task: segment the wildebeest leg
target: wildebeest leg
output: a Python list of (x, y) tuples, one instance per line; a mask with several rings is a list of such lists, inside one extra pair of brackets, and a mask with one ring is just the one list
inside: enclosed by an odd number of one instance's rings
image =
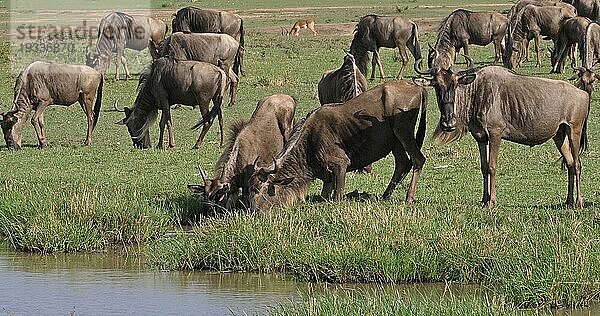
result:
[(495, 53), (494, 64), (500, 61), (502, 56), (501, 47), (501, 43), (502, 39), (500, 38), (495, 38), (493, 41)]
[(46, 147), (47, 147), (47, 143), (45, 131), (44, 126), (44, 119), (43, 114), (46, 107), (50, 104), (47, 102), (40, 102), (35, 108), (35, 112), (31, 119), (31, 122), (35, 130), (38, 140), (40, 149)]
[(92, 94), (84, 95), (82, 92), (78, 101), (80, 104), (82, 109), (86, 115), (87, 119), (87, 131), (85, 145), (88, 146), (92, 145), (92, 134), (94, 118), (93, 106), (94, 102), (93, 96)]
[(124, 43), (117, 43), (117, 48), (116, 46), (117, 54), (115, 62), (116, 70), (115, 80), (119, 80), (120, 74), (119, 67), (122, 62), (123, 58), (124, 59), (123, 55), (124, 51)]
[(391, 179), (382, 196), (382, 199), (388, 199), (390, 198), (398, 183), (401, 182), (403, 177), (409, 172), (412, 165), (410, 160), (406, 152), (403, 147), (399, 145), (393, 148), (392, 154), (393, 153), (395, 165), (393, 174)]
[(380, 73), (380, 81), (384, 81), (385, 76), (383, 70), (380, 59), (379, 50), (377, 49), (373, 51), (372, 69), (371, 76), (370, 80), (374, 80), (375, 76), (375, 66), (376, 64), (378, 68)]
[(534, 67), (541, 67), (540, 48), (540, 35), (537, 33), (536, 32), (534, 39), (535, 43), (536, 57), (536, 66)]
[(325, 182), (324, 180), (320, 196), (325, 200), (329, 200), (331, 199), (334, 187), (334, 181)]
[(329, 166), (333, 174), (334, 178), (334, 201), (340, 201), (344, 199), (344, 193), (345, 179), (348, 163), (342, 161), (338, 161)]
[(573, 206), (574, 202), (573, 196), (575, 180), (575, 161), (570, 147), (569, 140), (566, 136), (565, 127), (561, 126), (556, 134), (553, 139), (559, 151), (563, 157), (564, 163), (566, 164), (568, 172), (568, 191), (566, 200), (565, 204), (568, 206)]
[(490, 199), (490, 186), (489, 163), (489, 141), (483, 142), (478, 142), (479, 151), (480, 155), (480, 167), (483, 179), (483, 194), (481, 202), (482, 206), (488, 206)]
[(236, 103), (237, 99), (237, 92), (239, 80), (238, 76), (234, 73), (232, 69), (229, 69), (229, 75), (228, 75), (230, 82), (230, 102), (229, 100), (228, 106), (232, 106)]
[[(410, 128), (415, 124), (406, 124), (405, 119), (396, 123), (396, 125), (403, 124), (403, 128), (399, 128), (399, 126), (395, 126), (394, 133), (410, 157), (411, 167), (410, 163), (406, 168), (412, 168), (412, 175), (405, 201), (409, 204), (413, 202), (416, 194), (416, 186), (426, 159), (416, 142), (413, 133), (413, 128)], [(401, 181), (402, 179), (397, 180)]]
[(220, 134), (220, 147), (222, 147), (224, 142), (223, 127), (223, 118), (222, 111), (220, 108), (218, 115), (218, 119)]
[(462, 44), (463, 46), (463, 51), (465, 56), (470, 56), (468, 50), (468, 41), (469, 40), (465, 39)]
[(398, 47), (399, 53), (402, 60), (402, 65), (399, 72), (396, 77), (397, 81), (398, 80), (403, 78), (403, 73), (405, 70), (407, 66), (409, 59), (408, 55), (406, 51), (406, 47), (405, 46), (400, 44)]
[[(196, 143), (193, 148), (195, 149), (199, 149), (206, 134), (213, 122), (213, 120), (211, 119), (202, 125), (202, 129), (200, 133)], [(203, 119), (208, 115), (209, 111), (209, 102), (205, 102), (204, 104), (200, 104), (199, 108), (200, 108), (201, 115)]]
[(128, 69), (127, 63), (125, 58), (122, 54), (121, 56), (121, 60), (120, 61), (122, 64), (124, 68), (125, 72), (125, 80), (131, 79), (131, 77), (130, 73)]

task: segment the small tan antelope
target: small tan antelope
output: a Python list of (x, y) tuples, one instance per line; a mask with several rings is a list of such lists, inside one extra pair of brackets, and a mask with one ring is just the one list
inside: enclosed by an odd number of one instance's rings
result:
[(294, 35), (299, 36), (299, 33), (300, 29), (304, 28), (304, 29), (308, 28), (313, 34), (314, 35), (318, 35), (318, 34), (314, 28), (315, 22), (314, 24), (314, 20), (310, 19), (306, 19), (304, 20), (299, 20), (293, 24), (293, 25), (290, 31), (288, 31), (284, 28), (282, 26), (282, 35)]

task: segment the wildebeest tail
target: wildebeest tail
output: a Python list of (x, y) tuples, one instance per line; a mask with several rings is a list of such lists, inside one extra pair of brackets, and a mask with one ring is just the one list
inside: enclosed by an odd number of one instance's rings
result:
[(239, 42), (241, 47), (244, 47), (244, 32), (245, 34), (244, 27), (244, 23), (243, 19), (240, 18), (240, 40)]
[(416, 61), (417, 60), (422, 59), (421, 50), (420, 45), (418, 39), (418, 29), (416, 23), (412, 22), (412, 28), (411, 35), (408, 42), (407, 41), (407, 45), (412, 54)]
[(421, 149), (424, 142), (425, 137), (426, 133), (426, 114), (428, 94), (426, 89), (422, 89), (421, 102), (421, 113), (420, 117), (419, 124), (416, 134), (416, 140), (418, 148)]
[(243, 67), (243, 61), (244, 47), (240, 44), (237, 51), (234, 62), (233, 67), (232, 67), (235, 74), (239, 76), (241, 72), (242, 76), (244, 74)]
[(95, 103), (93, 110), (94, 114), (92, 129), (92, 131), (95, 127), (97, 123), (99, 116), (101, 106), (104, 75), (101, 74), (100, 82), (98, 86), (97, 91)]

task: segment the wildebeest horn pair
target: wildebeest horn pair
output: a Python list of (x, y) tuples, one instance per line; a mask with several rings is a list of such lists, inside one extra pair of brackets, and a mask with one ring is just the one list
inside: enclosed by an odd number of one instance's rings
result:
[[(427, 70), (422, 70), (421, 68), (422, 58), (416, 61), (414, 65), (414, 69), (417, 74), (423, 75), (427, 75), (432, 76), (439, 72), (439, 68), (438, 67), (434, 67)], [(467, 63), (467, 69), (460, 69), (455, 67), (451, 67), (450, 69), (453, 73), (458, 74), (462, 74), (466, 72), (471, 71), (474, 67), (474, 63), (473, 59), (469, 56), (463, 54), (464, 57)]]
[[(274, 167), (273, 170), (269, 171), (264, 170), (268, 173), (266, 174), (272, 174), (276, 173), (278, 169), (276, 161), (274, 157), (272, 157)], [(257, 166), (258, 161), (260, 158), (260, 156), (257, 156), (257, 157), (253, 163), (254, 169), (254, 170), (258, 170), (259, 168)]]

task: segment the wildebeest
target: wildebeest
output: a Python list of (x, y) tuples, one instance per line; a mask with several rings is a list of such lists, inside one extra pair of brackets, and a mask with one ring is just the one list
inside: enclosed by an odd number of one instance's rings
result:
[[(310, 182), (317, 178), (323, 181), (322, 198), (340, 200), (344, 197), (345, 172), (357, 170), (382, 158), (392, 152), (395, 159), (395, 169), (391, 180), (383, 194), (384, 199), (389, 198), (398, 183), (413, 169), (413, 173), (406, 197), (406, 202), (411, 203), (415, 196), (416, 185), (423, 166), (425, 162), (425, 158), (420, 149), (423, 143), (425, 132), (427, 93), (425, 89), (405, 81), (390, 81), (365, 92), (343, 104), (319, 107), (309, 114), (302, 123), (296, 124), (290, 140), (269, 167), (256, 169), (252, 177), (250, 187), (250, 204), (252, 209), (260, 209), (282, 205), (289, 206), (304, 199)], [(420, 108), (421, 112), (416, 137), (414, 133)]]
[(490, 12), (474, 12), (462, 9), (457, 9), (442, 21), (439, 28), (436, 43), (434, 47), (429, 46), (428, 62), (429, 66), (442, 67), (446, 68), (452, 65), (460, 49), (463, 48), (465, 56), (469, 56), (468, 49), (469, 44), (485, 46), (493, 41), (495, 52), (494, 64), (501, 59), (501, 43), (507, 29), (508, 19), (500, 13)]
[(244, 20), (238, 15), (230, 12), (196, 8), (196, 7), (189, 6), (179, 9), (176, 13), (175, 17), (172, 21), (173, 32), (194, 33), (225, 33), (239, 40), (240, 45), (244, 48)]
[(600, 59), (600, 25), (594, 22), (589, 24), (586, 30), (582, 52), (583, 57), (582, 66), (589, 69)]
[(164, 40), (162, 44), (157, 45), (151, 41), (150, 48), (154, 59), (166, 56), (179, 60), (190, 60), (206, 62), (219, 66), (224, 70), (230, 80), (231, 87), (230, 91), (231, 95), (229, 105), (235, 104), (237, 98), (238, 74), (242, 67), (243, 62), (241, 45), (234, 38), (227, 34), (203, 33), (192, 33), (188, 34), (180, 32), (176, 32)]
[(17, 77), (14, 88), (14, 98), (12, 110), (2, 114), (1, 124), (6, 144), (8, 149), (20, 149), (22, 144), (22, 130), (31, 110), (36, 111), (32, 117), (31, 122), (34, 127), (39, 143), (40, 149), (47, 146), (46, 134), (44, 126), (44, 110), (50, 105), (63, 105), (68, 106), (78, 101), (87, 116), (87, 134), (85, 144), (92, 145), (92, 132), (97, 122), (101, 106), (103, 83), (103, 76), (97, 71), (89, 67), (82, 65), (56, 64), (51, 62), (35, 61), (28, 66)]
[[(483, 177), (483, 204), (490, 207), (496, 203), (496, 182), (497, 162), (500, 143), (502, 139), (530, 146), (539, 145), (552, 138), (560, 152), (568, 169), (568, 190), (566, 204), (572, 206), (575, 202), (578, 207), (583, 207), (580, 176), (581, 168), (579, 153), (587, 147), (587, 138), (586, 133), (589, 108), (589, 97), (586, 93), (565, 81), (519, 75), (505, 68), (494, 66), (457, 71), (435, 68), (424, 71), (420, 69), (420, 61), (415, 67), (415, 71), (432, 78), (430, 83), (434, 86), (441, 115), (434, 137), (441, 143), (446, 143), (458, 138), (468, 131), (478, 143)], [(574, 183), (577, 185), (576, 202), (573, 198)]]
[(110, 59), (112, 52), (116, 52), (117, 56), (115, 61), (116, 71), (116, 80), (119, 80), (119, 64), (123, 65), (127, 79), (131, 78), (124, 55), (124, 49), (128, 48), (140, 51), (147, 48), (150, 40), (159, 43), (164, 40), (167, 29), (166, 24), (161, 20), (145, 16), (132, 16), (122, 12), (112, 12), (101, 20), (98, 31), (98, 38), (95, 50), (93, 53), (86, 50), (86, 64), (104, 74), (110, 63)]
[(336, 70), (330, 70), (325, 72), (318, 84), (318, 94), (319, 100), (322, 105), (330, 103), (340, 103), (351, 99), (368, 89), (368, 84), (365, 77), (356, 66), (354, 57), (349, 52), (345, 52), (344, 62), (340, 68)]
[(381, 81), (385, 77), (380, 60), (379, 51), (379, 47), (398, 48), (400, 56), (402, 60), (402, 65), (395, 79), (401, 79), (408, 63), (407, 46), (415, 59), (421, 59), (421, 54), (420, 45), (418, 41), (418, 31), (416, 23), (406, 18), (402, 17), (380, 16), (371, 14), (361, 18), (356, 27), (353, 39), (350, 48), (350, 53), (355, 57), (357, 65), (361, 72), (366, 76), (367, 66), (369, 59), (369, 52), (373, 52), (371, 80), (375, 78), (375, 65), (378, 65)]
[[(175, 147), (170, 110), (170, 106), (174, 104), (180, 104), (192, 106), (199, 106), (202, 118), (192, 129), (203, 126), (194, 148), (199, 148), (205, 135), (212, 124), (213, 119), (218, 116), (221, 135), (221, 144), (223, 143), (221, 106), (227, 87), (227, 77), (223, 70), (211, 64), (197, 61), (178, 61), (170, 58), (162, 57), (155, 61), (140, 74), (140, 82), (138, 88), (138, 94), (132, 108), (124, 107), (125, 118), (118, 123), (126, 125), (133, 141), (134, 146), (140, 148), (150, 148), (150, 141), (149, 130), (150, 126), (156, 118), (158, 109), (162, 111), (161, 115), (158, 148), (163, 148), (164, 127), (167, 127), (169, 135), (168, 146)], [(213, 107), (209, 113), (209, 103), (212, 99)]]
[[(291, 132), (296, 105), (296, 101), (293, 97), (283, 94), (276, 94), (264, 98), (260, 101), (250, 119), (246, 122), (241, 121), (232, 125), (232, 133), (227, 147), (216, 163), (214, 179), (207, 179), (201, 168), (200, 173), (203, 180), (203, 185), (187, 185), (193, 193), (203, 193), (205, 200), (228, 209), (234, 208), (238, 202), (244, 207), (249, 207), (249, 188), (248, 184), (256, 165), (263, 166), (268, 165), (289, 139)], [(242, 192), (241, 199), (238, 199), (240, 188)]]
[[(585, 45), (585, 35), (587, 27), (590, 23), (589, 18), (578, 16), (565, 20), (561, 25), (554, 44), (554, 48), (551, 52), (552, 70), (553, 73), (563, 73), (565, 61), (568, 52), (573, 52), (576, 46), (579, 48), (581, 59), (583, 63), (583, 48)], [(572, 64), (575, 64), (575, 56), (572, 56)]]
[(504, 66), (510, 69), (519, 66), (523, 55), (526, 53), (528, 40), (534, 39), (536, 48), (536, 67), (541, 67), (540, 50), (540, 36), (546, 36), (554, 41), (559, 31), (560, 25), (566, 20), (576, 16), (574, 9), (570, 10), (560, 6), (546, 6), (526, 5), (515, 17), (515, 22), (511, 21), (505, 39), (505, 48), (503, 52), (503, 58)]

